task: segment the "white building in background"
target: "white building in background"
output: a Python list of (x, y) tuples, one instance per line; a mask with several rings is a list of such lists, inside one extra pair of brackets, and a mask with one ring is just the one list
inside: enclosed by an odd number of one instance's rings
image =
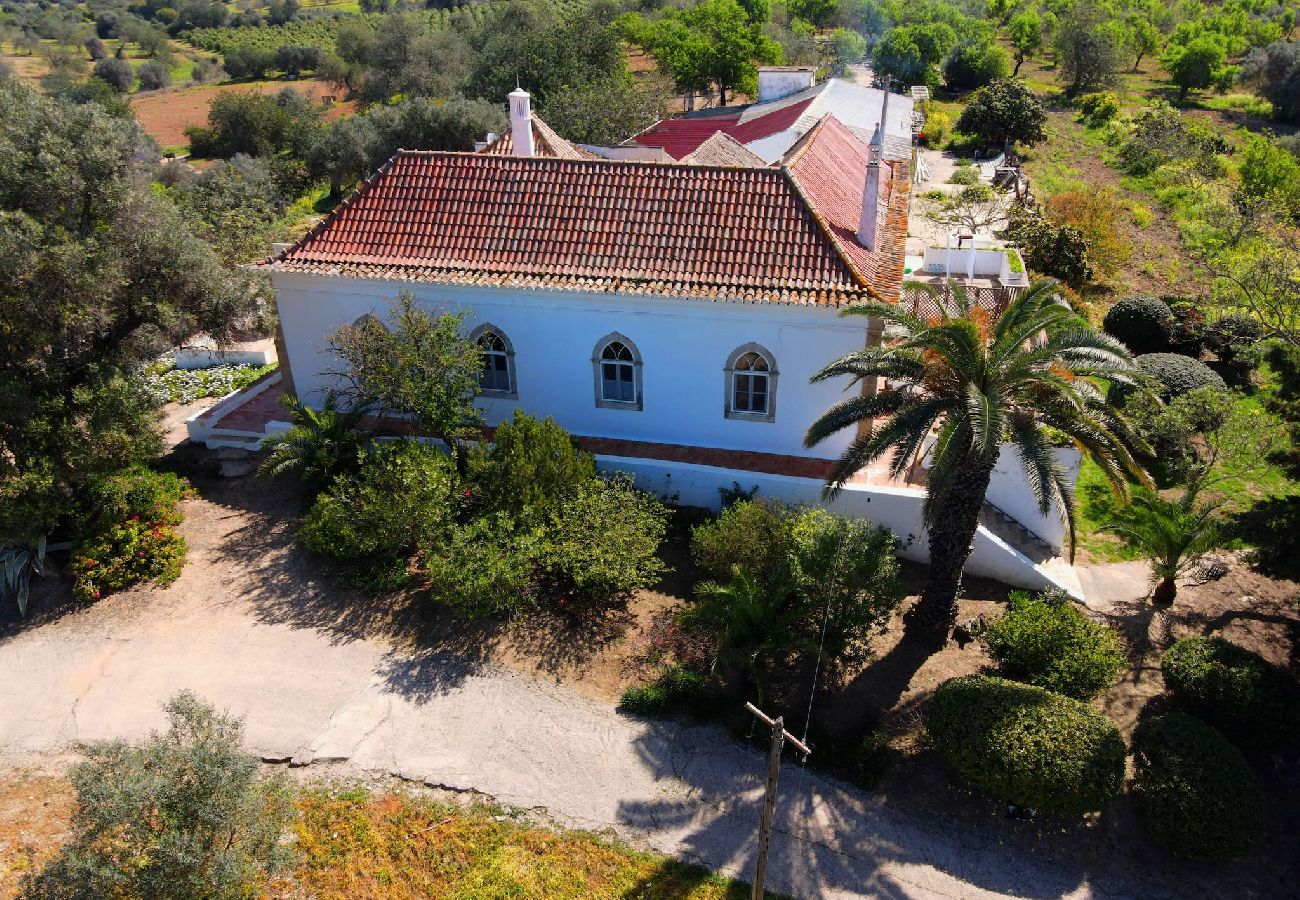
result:
[[(630, 471), (644, 487), (686, 503), (717, 506), (719, 487), (758, 486), (763, 496), (816, 504), (831, 465), (855, 435), (843, 433), (812, 449), (802, 446), (808, 425), (843, 396), (844, 384), (809, 382), (812, 375), (830, 360), (880, 338), (871, 321), (838, 313), (868, 299), (895, 301), (901, 294), (910, 178), (908, 156), (886, 150), (908, 140), (908, 120), (888, 118), (869, 144), (831, 113), (823, 114), (769, 166), (758, 164), (733, 136), (710, 143), (711, 152), (744, 165), (607, 160), (565, 141), (532, 114), (525, 91), (510, 95), (511, 128), (475, 153), (400, 151), (313, 231), (268, 262), (281, 318), (280, 374), (191, 421), (191, 437), (215, 444), (252, 445), (282, 425), (271, 401), (281, 391), (318, 404), (332, 386), (329, 334), (366, 316), (388, 317), (390, 301), (406, 288), (431, 309), (463, 312), (485, 355), (482, 404), (489, 425), (508, 419), (516, 409), (557, 420), (606, 467)], [(1077, 586), (1056, 562), (1051, 521), (1026, 523), (1045, 540), (991, 520), (978, 536), (969, 570), (1030, 587)], [(905, 555), (925, 560), (921, 523), (924, 459), (917, 459), (913, 477), (898, 481), (877, 470), (862, 473), (836, 501), (840, 510), (890, 526), (906, 543)], [(1012, 477), (1004, 510), (1024, 487)]]

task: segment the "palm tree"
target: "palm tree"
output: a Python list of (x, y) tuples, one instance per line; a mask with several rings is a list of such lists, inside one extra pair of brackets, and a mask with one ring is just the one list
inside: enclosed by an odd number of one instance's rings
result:
[(1214, 504), (1196, 504), (1194, 491), (1188, 489), (1179, 500), (1163, 499), (1149, 491), (1140, 492), (1114, 521), (1109, 522), (1105, 527), (1121, 536), (1129, 545), (1140, 550), (1151, 563), (1154, 588), (1151, 599), (1156, 605), (1171, 606), (1177, 594), (1176, 578), (1195, 566), (1205, 554), (1219, 545), (1220, 531), (1217, 524), (1211, 517), (1217, 508)]
[(703, 626), (717, 636), (714, 667), (724, 661), (737, 663), (755, 687), (757, 703), (761, 706), (765, 698), (768, 668), (771, 663), (793, 652), (816, 650), (804, 627), (808, 611), (799, 601), (792, 585), (782, 578), (773, 584), (765, 584), (746, 574), (737, 565), (728, 583), (706, 582), (697, 588), (697, 604), (683, 615), (683, 623)]
[(804, 444), (810, 448), (842, 430), (885, 419), (859, 433), (834, 466), (824, 493), (830, 497), (870, 462), (889, 455), (891, 474), (901, 476), (936, 428), (924, 513), (930, 553), (929, 575), (913, 620), (929, 638), (942, 643), (955, 619), (963, 569), (971, 551), (986, 490), (1004, 442), (1017, 449), (1027, 483), (1044, 515), (1054, 508), (1066, 524), (1072, 554), (1075, 530), (1072, 489), (1054, 455), (1048, 428), (1064, 434), (1093, 457), (1119, 495), (1127, 494), (1126, 472), (1145, 484), (1150, 481), (1133, 456), (1146, 445), (1122, 414), (1106, 402), (1101, 383), (1135, 384), (1145, 379), (1121, 343), (1089, 326), (1058, 296), (1053, 280), (1040, 280), (1024, 291), (995, 322), (954, 283), (949, 297), (918, 284), (935, 299), (941, 313), (928, 322), (897, 304), (872, 303), (846, 309), (843, 314), (876, 317), (893, 328), (887, 342), (850, 353), (816, 373), (814, 381), (850, 376), (849, 388), (880, 377), (904, 387), (853, 396), (829, 408), (808, 430)]
[(304, 483), (323, 489), (336, 475), (356, 467), (359, 453), (371, 440), (371, 436), (357, 429), (368, 410), (363, 407), (341, 410), (336, 396), (332, 392), (327, 394), (322, 409), (317, 410), (286, 394), (281, 401), (290, 414), (294, 426), (287, 431), (269, 438), (263, 444), (271, 452), (259, 469), (260, 474), (273, 475), (296, 471)]

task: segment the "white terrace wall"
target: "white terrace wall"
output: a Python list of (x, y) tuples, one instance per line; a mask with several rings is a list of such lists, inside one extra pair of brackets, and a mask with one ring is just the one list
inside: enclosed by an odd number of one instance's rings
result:
[[(1004, 445), (986, 493), (986, 500), (1019, 522), (1058, 550), (1062, 548), (1066, 537), (1064, 525), (1056, 511), (1041, 514), (1036, 500), (1026, 482), (1018, 452), (1010, 445)], [(1077, 483), (1082, 456), (1076, 448), (1055, 448), (1054, 453), (1072, 489)]]
[[(481, 400), (489, 425), (510, 417), (517, 406), (536, 416), (550, 416), (571, 432), (580, 435), (835, 459), (853, 436), (845, 432), (811, 451), (802, 447), (805, 430), (818, 415), (844, 397), (843, 382), (811, 385), (808, 378), (827, 362), (866, 344), (865, 320), (858, 317), (840, 318), (833, 309), (777, 304), (757, 304), (570, 292), (394, 283), (387, 281), (275, 273), (273, 279), (295, 388), (302, 400), (318, 404), (332, 380), (322, 373), (339, 368), (326, 350), (330, 332), (369, 313), (386, 320), (392, 299), (405, 286), (431, 308), (470, 312), (467, 329), (491, 323), (507, 337), (514, 349), (518, 400)], [(774, 422), (735, 420), (724, 416), (725, 367), (732, 352), (748, 343), (757, 343), (774, 355), (778, 374), (774, 397)], [(644, 405), (641, 411), (597, 407), (592, 356), (601, 339), (615, 332), (625, 335), (641, 354)]]
[[(657, 460), (607, 456), (597, 456), (597, 464), (605, 471), (627, 471), (641, 488), (678, 503), (716, 509), (720, 506), (719, 488), (730, 488), (735, 482), (745, 491), (757, 487), (759, 496), (791, 504), (823, 506), (845, 516), (864, 519), (892, 530), (902, 543), (900, 555), (915, 562), (928, 563), (928, 551), (922, 520), (923, 490), (865, 485), (849, 485), (829, 504), (821, 499), (822, 482), (816, 479), (800, 478)], [(981, 527), (965, 571), (1016, 586), (1039, 590), (1071, 586), (1058, 583), (1026, 557)]]

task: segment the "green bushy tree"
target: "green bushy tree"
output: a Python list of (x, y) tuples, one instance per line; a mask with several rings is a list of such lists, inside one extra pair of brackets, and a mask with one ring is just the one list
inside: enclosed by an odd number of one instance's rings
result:
[(362, 454), (356, 474), (339, 475), (328, 489), (317, 497), (298, 534), (305, 545), (317, 554), (345, 561), (378, 565), (395, 562), (429, 536), (437, 534), (450, 524), (455, 473), (450, 460), (437, 450), (408, 440), (376, 445)]
[(1046, 113), (1041, 103), (1030, 90), (1018, 81), (1004, 79), (994, 81), (975, 92), (964, 107), (956, 125), (957, 130), (980, 140), (984, 145), (1009, 150), (1016, 143), (1030, 146), (1045, 140)]
[(551, 419), (538, 420), (517, 409), (512, 419), (497, 425), (490, 443), (480, 443), (470, 456), (469, 467), (473, 506), (504, 513), (521, 520), (539, 520), (557, 509), (597, 475), (593, 456), (578, 448), (571, 436)]
[(57, 900), (87, 897), (175, 898), (179, 900), (234, 900), (259, 893), (268, 878), (284, 868), (291, 856), (281, 839), (294, 814), (289, 792), (282, 780), (261, 778), (257, 759), (242, 752), (243, 722), (218, 712), (191, 693), (183, 690), (164, 705), (169, 727), (136, 746), (118, 741), (90, 745), (86, 760), (69, 773), (76, 797), (72, 839), (39, 873), (24, 880), (22, 895), (29, 900)]
[(410, 417), (423, 435), (440, 437), (451, 444), (459, 462), (464, 460), (462, 441), (477, 434), (482, 414), (472, 405), (481, 388), (482, 355), (477, 345), (463, 336), (463, 314), (432, 313), (419, 304), (413, 293), (404, 289), (391, 304), (391, 329), (372, 316), (363, 318), (359, 323), (337, 329), (330, 338), (330, 350), (346, 366), (335, 374), (344, 382), (340, 393), (354, 405)]
[(6, 344), (0, 360), (0, 546), (48, 532), (72, 507), (87, 484), (155, 454), (160, 447), (155, 400), (144, 390), (140, 367), (162, 350), (201, 330), (224, 341), (239, 320), (255, 310), (259, 295), (223, 269), (210, 247), (195, 235), (175, 206), (152, 189), (149, 178), (156, 155), (133, 120), (116, 117), (94, 102), (82, 106), (42, 96), (22, 82), (0, 83), (0, 245), (0, 329)]

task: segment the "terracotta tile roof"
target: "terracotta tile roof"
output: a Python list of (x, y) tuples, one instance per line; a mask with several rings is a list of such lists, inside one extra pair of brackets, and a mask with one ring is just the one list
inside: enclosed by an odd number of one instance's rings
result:
[(742, 109), (738, 109), (733, 113), (683, 117), (662, 120), (634, 137), (628, 143), (641, 146), (661, 148), (675, 159), (683, 160), (716, 133), (723, 132), (742, 144), (778, 133), (791, 127), (812, 101), (809, 99), (785, 105), (772, 113), (741, 122)]
[(683, 163), (701, 165), (735, 166), (740, 167), (765, 167), (769, 164), (724, 132), (716, 132), (707, 139), (694, 151), (682, 160)]
[[(599, 157), (589, 151), (583, 149), (563, 138), (534, 113), (531, 117), (535, 156), (565, 159), (595, 159)], [(507, 130), (479, 152), (491, 155), (513, 155), (513, 142), (511, 132)]]
[[(827, 114), (786, 155), (783, 162), (839, 250), (865, 282), (873, 285), (885, 296), (897, 298), (903, 281), (908, 197), (910, 186), (907, 160), (882, 160), (877, 229), (879, 251), (868, 251), (857, 239), (863, 195), (862, 187), (869, 156), (869, 148), (835, 117)], [(854, 177), (845, 177), (846, 172), (854, 173)]]
[[(809, 133), (784, 167), (746, 168), (604, 160), (575, 160), (483, 154), (400, 151), (319, 226), (267, 265), (273, 270), (420, 282), (625, 293), (720, 300), (841, 306), (873, 296), (898, 298), (906, 220), (906, 174), (889, 165), (891, 189), (882, 191), (882, 252), (865, 251), (854, 239), (867, 150), (849, 131), (830, 118)], [(901, 208), (901, 231), (894, 218)]]
[[(734, 138), (766, 161), (774, 161), (787, 152), (807, 131), (828, 114), (833, 114), (863, 141), (870, 141), (883, 112), (884, 92), (834, 77), (784, 98), (722, 111), (711, 110), (689, 113), (677, 118), (662, 120), (629, 140), (630, 145), (662, 148), (675, 159), (684, 160), (707, 140), (719, 132)], [(912, 101), (908, 96), (891, 95), (885, 146), (885, 158), (900, 159), (910, 157)]]

